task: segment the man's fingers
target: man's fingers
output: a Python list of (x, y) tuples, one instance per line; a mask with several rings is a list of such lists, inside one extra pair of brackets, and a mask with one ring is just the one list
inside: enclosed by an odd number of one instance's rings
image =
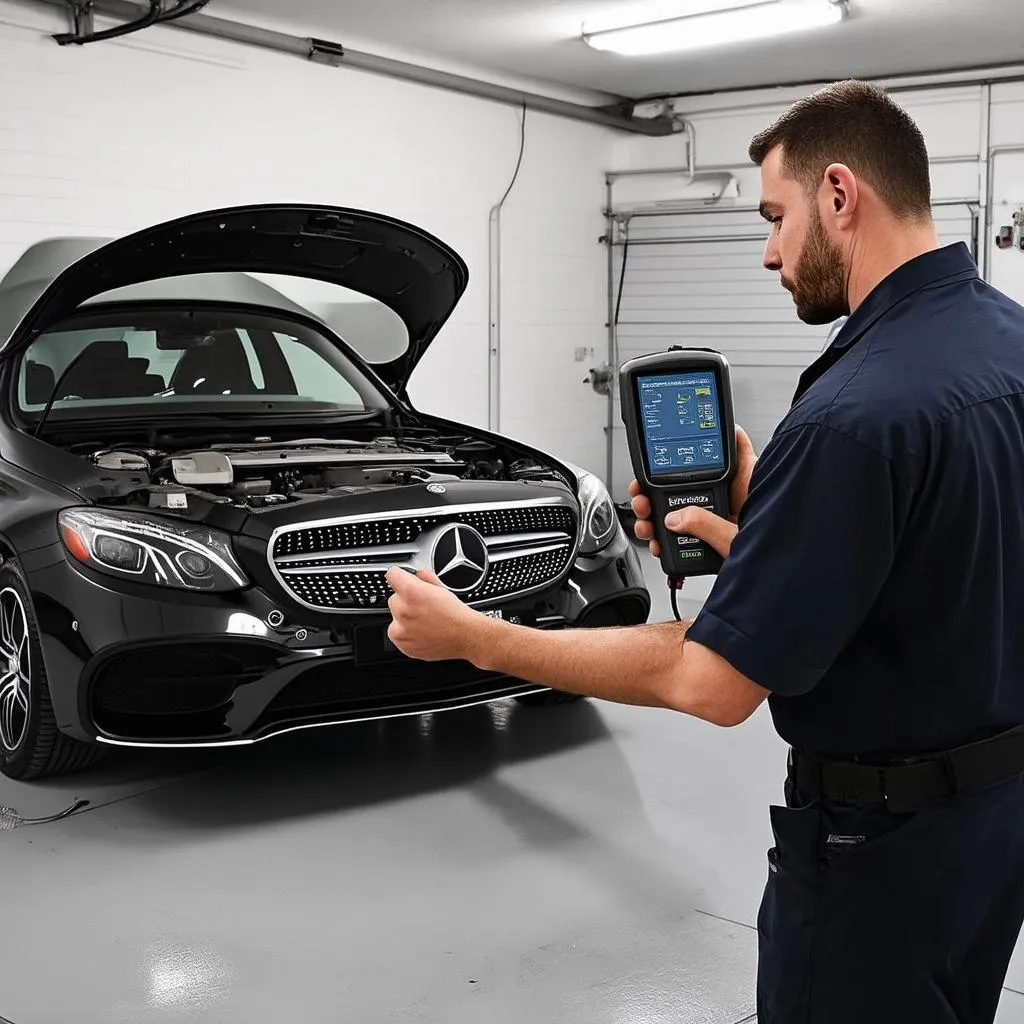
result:
[(634, 526), (634, 533), (638, 540), (645, 541), (649, 541), (653, 539), (654, 535), (654, 531), (653, 524), (648, 520), (638, 520)]
[(407, 593), (414, 590), (420, 582), (441, 586), (440, 582), (434, 573), (429, 570), (420, 570), (413, 574), (407, 569), (396, 566), (392, 566), (388, 571), (385, 578), (390, 587), (397, 594)]
[(738, 531), (736, 525), (728, 520), (705, 509), (695, 508), (687, 508), (681, 512), (673, 513), (666, 518), (666, 526), (673, 532), (697, 537), (707, 543), (724, 557), (729, 553), (732, 541)]
[(642, 494), (641, 484), (635, 479), (629, 483), (628, 492), (631, 497), (636, 497)]
[(649, 544), (649, 549), (652, 556), (656, 558), (660, 558), (661, 552), (659, 543), (655, 540), (651, 540)]
[(636, 496), (631, 499), (631, 507), (636, 516), (640, 519), (646, 519), (651, 517), (651, 505), (649, 499), (645, 496)]
[(392, 566), (388, 571), (385, 578), (387, 583), (396, 594), (400, 594), (407, 591), (412, 584), (411, 579), (411, 575), (405, 570), (396, 566)]

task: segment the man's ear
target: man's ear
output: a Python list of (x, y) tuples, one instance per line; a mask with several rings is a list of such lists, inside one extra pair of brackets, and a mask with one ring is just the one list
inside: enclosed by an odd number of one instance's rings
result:
[(835, 226), (841, 230), (849, 228), (860, 199), (858, 180), (846, 164), (835, 163), (826, 167), (821, 185), (820, 194), (824, 201), (822, 205), (830, 216)]

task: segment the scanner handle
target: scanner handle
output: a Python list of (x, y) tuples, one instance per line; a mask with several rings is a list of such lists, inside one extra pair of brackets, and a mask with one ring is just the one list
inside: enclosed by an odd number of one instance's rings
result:
[(660, 562), (666, 576), (681, 578), (689, 576), (716, 574), (722, 566), (723, 559), (709, 544), (696, 538), (670, 531), (664, 523), (669, 512), (680, 511), (689, 506), (700, 507), (728, 519), (729, 514), (729, 484), (725, 482), (705, 488), (692, 487), (677, 491), (655, 487), (648, 496), (651, 502), (654, 533), (661, 549)]

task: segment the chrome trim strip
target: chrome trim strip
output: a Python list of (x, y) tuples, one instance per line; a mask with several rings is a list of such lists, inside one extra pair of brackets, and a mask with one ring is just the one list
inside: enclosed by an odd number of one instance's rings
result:
[(514, 534), (483, 538), (489, 550), (507, 547), (521, 547), (525, 548), (538, 544), (554, 541), (571, 543), (572, 539), (571, 534), (561, 531), (551, 531), (553, 532)]
[(310, 554), (302, 554), (281, 556), (274, 559), (276, 565), (282, 566), (331, 559), (372, 558), (378, 557), (383, 559), (398, 558), (405, 556), (413, 556), (418, 553), (418, 547), (407, 545), (382, 545), (373, 547), (341, 549)]
[(362, 572), (386, 574), (393, 565), (400, 564), (394, 560), (382, 563), (372, 563), (326, 566), (302, 567), (303, 566), (285, 568), (281, 570), (282, 576), (309, 575), (332, 575), (364, 573)]
[(531, 684), (524, 684), (522, 689), (481, 695), (470, 700), (440, 707), (403, 711), (389, 712), (346, 719), (334, 722), (317, 722), (295, 725), (272, 731), (260, 737), (225, 741), (170, 743), (117, 740), (100, 736), (96, 737), (96, 741), (107, 746), (146, 749), (197, 749), (204, 748), (249, 746), (293, 732), (325, 727), (338, 727), (363, 722), (441, 713), (451, 710), (458, 710), (542, 691), (550, 688)]
[(584, 532), (583, 511), (575, 498), (567, 495), (516, 501), (487, 502), (441, 506), (417, 509), (399, 509), (386, 512), (367, 513), (285, 525), (275, 528), (269, 538), (266, 556), (271, 573), (290, 601), (309, 610), (322, 614), (358, 616), (379, 616), (387, 611), (386, 607), (364, 608), (329, 608), (304, 601), (286, 584), (285, 579), (275, 564), (273, 553), (277, 541), (283, 534), (344, 524), (414, 518), (435, 515), (458, 515), (466, 512), (515, 510), (524, 508), (563, 507), (577, 513), (579, 526), (576, 537), (571, 539), (571, 550), (566, 569), (552, 581), (534, 587), (497, 597), (465, 602), (470, 607), (483, 608), (522, 598), (555, 586), (565, 579), (571, 571), (580, 548)]
[(568, 538), (564, 543), (547, 545), (533, 548), (515, 549), (504, 551), (491, 555), (490, 560), (493, 563), (526, 556), (565, 550), (572, 546)]

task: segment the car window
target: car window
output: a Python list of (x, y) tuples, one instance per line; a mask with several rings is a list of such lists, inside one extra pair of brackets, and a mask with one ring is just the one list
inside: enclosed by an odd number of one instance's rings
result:
[(129, 323), (107, 315), (91, 314), (38, 337), (21, 357), (17, 383), (18, 406), (27, 413), (43, 409), (57, 386), (53, 415), (70, 408), (159, 403), (169, 409), (198, 401), (231, 404), (272, 399), (276, 403), (334, 405), (347, 410), (378, 408), (386, 404), (362, 374), (331, 341), (309, 326), (294, 324), (285, 329), (280, 319), (258, 316), (232, 318), (223, 314), (175, 313), (137, 315)]
[[(317, 401), (336, 401), (340, 384), (331, 378), (330, 369), (321, 355), (297, 338), (276, 332), (274, 336), (287, 361), (296, 385), (297, 392), (300, 396)], [(359, 402), (359, 396), (353, 387), (347, 384), (347, 402)]]

